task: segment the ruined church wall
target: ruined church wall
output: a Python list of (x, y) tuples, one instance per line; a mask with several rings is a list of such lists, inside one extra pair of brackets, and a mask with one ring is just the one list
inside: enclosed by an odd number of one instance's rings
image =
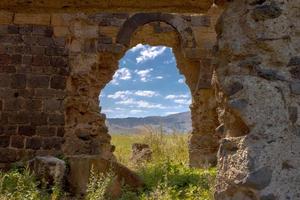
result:
[(219, 106), (219, 121), (224, 125), (223, 130), (224, 138), (221, 142), (218, 158), (218, 172), (216, 192), (216, 199), (226, 199), (230, 200), (241, 199), (300, 199), (300, 161), (299, 112), (299, 99), (300, 89), (299, 85), (300, 49), (300, 0), (284, 1), (256, 1), (242, 0), (228, 3), (225, 10), (220, 19), (216, 28), (218, 36), (218, 46), (216, 71), (217, 77), (215, 81)]
[[(40, 155), (57, 155), (96, 154), (108, 159), (113, 158), (114, 147), (110, 143), (111, 137), (108, 133), (105, 124), (105, 116), (99, 108), (99, 93), (112, 78), (113, 74), (118, 68), (118, 62), (128, 49), (139, 42), (160, 45), (168, 45), (173, 48), (178, 60), (179, 69), (185, 76), (193, 94), (193, 102), (192, 107), (194, 134), (204, 130), (198, 116), (200, 111), (208, 102), (199, 103), (199, 90), (210, 90), (211, 64), (211, 52), (216, 39), (212, 36), (203, 43), (202, 39), (194, 36), (202, 34), (208, 36), (214, 33), (213, 26), (209, 16), (203, 15), (158, 14), (139, 14), (134, 24), (130, 20), (136, 13), (98, 13), (94, 14), (76, 13), (52, 13), (42, 14), (16, 13), (0, 11), (0, 24), (1, 88), (0, 110), (1, 122), (1, 150), (2, 159), (0, 163), (6, 164)], [(177, 39), (166, 43), (163, 34), (170, 34)], [(191, 160), (200, 159), (201, 155), (195, 153)], [(152, 33), (157, 35), (157, 39), (152, 42), (151, 37)], [(196, 161), (194, 166), (199, 166), (201, 162)], [(158, 23), (162, 20), (169, 24)], [(124, 34), (118, 34), (123, 28)], [(141, 32), (138, 27), (145, 27)], [(213, 152), (215, 157), (217, 148)], [(193, 149), (199, 148), (197, 144)], [(202, 112), (203, 118), (206, 112)], [(138, 32), (142, 33), (137, 37)], [(124, 26), (126, 20), (128, 24)], [(210, 92), (210, 96), (214, 95)]]

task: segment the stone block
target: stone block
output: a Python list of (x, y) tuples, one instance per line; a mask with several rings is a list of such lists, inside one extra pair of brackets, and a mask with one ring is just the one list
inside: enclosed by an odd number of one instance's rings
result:
[(45, 47), (37, 46), (32, 46), (31, 45), (30, 50), (31, 55), (44, 55), (45, 53)]
[(33, 56), (32, 65), (35, 66), (49, 66), (50, 64), (50, 57), (41, 55), (35, 55), (37, 56)]
[(15, 89), (24, 89), (26, 86), (27, 79), (25, 74), (15, 74), (11, 76), (11, 87)]
[(37, 44), (38, 38), (37, 36), (25, 35), (24, 36), (23, 34), (22, 39), (25, 45), (33, 45)]
[(25, 137), (23, 136), (18, 135), (14, 135), (12, 136), (11, 137), (11, 147), (15, 148), (19, 148), (20, 149), (24, 148), (25, 142)]
[(15, 162), (18, 158), (17, 151), (14, 149), (4, 148), (0, 148), (0, 163), (10, 163)]
[(54, 34), (54, 36), (59, 37), (65, 37), (69, 35), (70, 35), (70, 31), (68, 27), (66, 26), (54, 26), (53, 30)]
[(30, 138), (26, 138), (26, 144), (25, 148), (27, 149), (31, 149), (36, 150), (41, 149), (42, 145), (42, 143), (43, 139), (39, 137), (34, 137)]
[(0, 11), (0, 24), (10, 24), (12, 23), (14, 14), (10, 12), (5, 11), (1, 10), (3, 11)]
[(27, 24), (44, 25), (50, 25), (50, 14), (41, 14), (23, 13), (16, 13), (14, 19), (14, 23), (17, 24)]
[(33, 56), (29, 55), (23, 55), (22, 60), (22, 64), (27, 65), (31, 65), (33, 60)]
[(9, 25), (8, 24), (7, 30), (8, 34), (18, 34), (19, 32), (19, 27), (15, 25), (11, 25), (13, 24)]
[(11, 79), (9, 75), (5, 74), (0, 74), (0, 87), (9, 87), (11, 84)]
[(27, 99), (25, 102), (24, 108), (25, 110), (36, 111), (41, 111), (42, 107), (42, 102), (41, 100), (31, 99)]
[(39, 181), (44, 182), (47, 186), (52, 187), (56, 184), (62, 185), (63, 184), (63, 180), (65, 176), (66, 170), (66, 164), (64, 161), (54, 157), (50, 156), (38, 156), (28, 162), (29, 168), (32, 172), (33, 171)]
[(23, 35), (28, 35), (32, 33), (33, 29), (33, 25), (23, 24), (25, 25), (19, 25), (19, 33)]
[(52, 76), (51, 78), (50, 87), (53, 89), (57, 89), (64, 90), (66, 87), (66, 78), (65, 76), (61, 76), (57, 75), (58, 76)]
[(48, 37), (38, 37), (37, 39), (37, 43), (38, 45), (47, 47), (54, 46), (54, 42), (52, 38)]
[(47, 119), (48, 117), (46, 113), (40, 112), (32, 112), (31, 115), (31, 119), (30, 117), (31, 121), (30, 120), (31, 124), (31, 125), (36, 126), (46, 125), (47, 123)]
[(10, 143), (10, 136), (4, 135), (6, 136), (0, 136), (0, 146), (1, 148), (6, 147), (8, 147)]
[(41, 99), (56, 97), (59, 99), (61, 99), (65, 98), (65, 94), (66, 95), (64, 91), (60, 90), (52, 89), (42, 89), (38, 88), (34, 90), (34, 96), (37, 98), (43, 98)]
[(12, 63), (12, 59), (10, 55), (4, 54), (0, 54), (0, 64), (2, 65), (6, 65), (4, 66), (11, 64)]
[(290, 86), (291, 91), (293, 94), (300, 95), (300, 82), (293, 82), (295, 83), (291, 83)]
[(30, 119), (31, 113), (27, 112), (21, 111), (22, 112), (14, 113), (9, 114), (8, 119), (9, 123), (12, 124), (26, 124), (30, 122)]
[[(92, 167), (96, 174), (103, 173), (107, 173), (111, 170), (115, 174), (117, 178), (115, 184), (120, 186), (122, 182), (127, 185), (131, 189), (136, 190), (144, 185), (143, 181), (132, 171), (120, 164), (104, 159), (99, 156), (80, 155), (78, 156), (70, 156), (67, 158), (69, 162), (70, 170), (68, 177), (68, 183), (70, 184), (70, 188), (76, 195), (80, 196), (85, 194), (87, 185)], [(121, 191), (119, 189), (119, 196)]]
[(32, 75), (28, 77), (27, 86), (27, 87), (32, 88), (47, 88), (49, 87), (50, 77), (45, 75)]
[(36, 134), (40, 136), (47, 137), (52, 137), (56, 135), (56, 129), (55, 127), (43, 126), (38, 126), (36, 129)]
[(34, 25), (32, 30), (32, 34), (34, 35), (38, 35), (48, 37), (52, 37), (53, 33), (53, 31), (52, 27), (48, 26), (40, 26)]
[(62, 100), (52, 99), (47, 99), (49, 100), (45, 100), (44, 103), (44, 111), (49, 113), (52, 112), (62, 111), (63, 109), (63, 102)]
[(50, 137), (52, 138), (45, 138), (43, 144), (43, 149), (48, 150), (54, 149), (57, 150), (61, 150), (61, 147), (64, 141), (64, 139), (60, 137), (61, 138), (54, 137)]
[(7, 98), (5, 99), (3, 105), (4, 103), (3, 110), (6, 111), (18, 111), (22, 109), (25, 103), (24, 99), (18, 98)]
[(36, 127), (34, 126), (29, 126), (25, 125), (27, 126), (19, 126), (18, 133), (21, 135), (28, 136), (32, 136), (36, 134)]
[(2, 126), (2, 128), (3, 134), (8, 135), (13, 135), (17, 134), (17, 130), (18, 126), (17, 125), (13, 126), (9, 125), (11, 126), (6, 125), (7, 123), (6, 124)]
[(198, 59), (196, 60), (207, 57), (209, 53), (209, 51), (205, 49), (199, 48), (185, 48), (183, 51), (185, 57), (187, 58), (194, 59)]
[(68, 62), (67, 58), (58, 56), (56, 57), (52, 57), (50, 62), (51, 64), (51, 66), (61, 68), (66, 68), (68, 66)]
[(14, 55), (11, 56), (12, 64), (13, 65), (18, 65), (22, 64), (22, 55), (18, 54)]
[(194, 27), (199, 27), (199, 26), (201, 27), (206, 26), (204, 27), (209, 27), (211, 24), (210, 16), (202, 15), (192, 15), (191, 18), (191, 25)]
[(69, 24), (70, 15), (57, 13), (55, 13), (51, 15), (51, 25), (54, 26), (68, 26)]
[[(45, 49), (45, 54), (48, 56), (63, 56), (61, 55), (66, 56), (68, 54), (66, 49), (61, 47), (49, 47)], [(54, 57), (51, 60), (52, 63), (52, 60), (56, 59)]]
[(11, 44), (9, 45), (13, 44), (14, 45), (19, 44), (23, 42), (22, 40), (22, 36), (20, 35), (13, 35), (9, 34), (11, 35), (1, 35), (0, 40), (1, 43), (4, 44)]
[(110, 26), (101, 26), (99, 30), (101, 35), (105, 35), (110, 37), (112, 38), (116, 38), (118, 33), (120, 29), (121, 28)]
[(64, 114), (50, 114), (49, 117), (49, 124), (52, 125), (64, 125), (65, 123), (65, 119)]

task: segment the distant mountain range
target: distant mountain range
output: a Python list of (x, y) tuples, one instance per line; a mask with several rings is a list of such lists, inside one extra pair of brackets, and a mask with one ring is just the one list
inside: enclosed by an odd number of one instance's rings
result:
[(129, 134), (133, 133), (135, 134), (144, 132), (148, 130), (157, 131), (162, 131), (166, 133), (184, 133), (188, 132), (192, 130), (191, 117), (191, 112), (184, 112), (182, 113), (173, 114), (166, 116), (152, 116), (140, 118), (133, 117), (125, 118), (108, 118), (106, 122), (110, 134)]

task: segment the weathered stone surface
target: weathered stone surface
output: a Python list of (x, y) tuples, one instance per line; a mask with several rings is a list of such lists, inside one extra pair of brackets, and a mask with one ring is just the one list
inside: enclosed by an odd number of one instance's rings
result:
[(30, 24), (45, 25), (49, 25), (50, 23), (50, 15), (48, 14), (32, 14), (26, 13), (28, 14), (22, 13), (16, 13), (14, 17), (14, 23), (17, 24)]
[(241, 182), (237, 182), (237, 184), (241, 184), (242, 186), (252, 188), (256, 190), (261, 190), (268, 186), (270, 184), (272, 177), (272, 170), (269, 168), (271, 167), (264, 167), (256, 171), (252, 172), (245, 177)]
[(140, 164), (144, 162), (149, 162), (152, 158), (152, 151), (149, 145), (145, 144), (136, 143), (132, 144), (132, 152), (131, 161), (135, 164)]
[[(299, 189), (295, 186), (300, 181), (295, 178), (299, 174), (291, 167), (299, 166), (299, 137), (297, 137), (298, 115), (298, 97), (299, 91), (297, 61), (299, 51), (298, 44), (288, 42), (287, 36), (291, 35), (292, 41), (299, 41), (299, 37), (296, 33), (299, 28), (298, 15), (299, 9), (290, 9), (299, 3), (295, 1), (284, 2), (278, 1), (227, 1), (226, 8), (218, 22), (217, 29), (218, 36), (216, 58), (216, 91), (218, 102), (218, 113), (220, 123), (224, 124), (225, 138), (222, 142), (218, 157), (218, 172), (215, 199), (298, 199)], [(243, 84), (243, 89), (227, 97), (227, 90), (235, 81)], [(289, 169), (282, 170), (283, 163)], [(285, 162), (292, 157), (294, 162)], [(239, 134), (246, 130), (245, 134)]]
[(196, 12), (196, 13), (208, 10), (214, 2), (211, 0), (204, 0), (200, 1), (184, 0), (175, 1), (169, 0), (163, 0), (155, 3), (150, 1), (145, 2), (141, 2), (136, 0), (130, 0), (126, 1), (120, 0), (115, 0), (111, 2), (96, 1), (86, 2), (79, 1), (63, 2), (59, 0), (48, 0), (41, 2), (25, 2), (18, 0), (3, 0), (0, 5), (0, 9), (5, 9), (24, 12), (25, 11), (29, 12), (35, 11), (42, 12), (57, 11), (61, 10), (72, 11), (92, 11), (96, 12), (103, 11), (101, 12), (123, 11), (136, 12), (147, 11), (158, 12), (156, 11), (173, 12), (181, 12), (185, 13), (192, 12)]
[(291, 83), (290, 86), (291, 91), (293, 94), (300, 95), (300, 82), (293, 82), (295, 83)]
[(11, 12), (4, 11), (0, 11), (0, 24), (11, 24), (13, 19), (13, 13)]
[(281, 8), (274, 2), (272, 2), (268, 5), (260, 5), (254, 8), (253, 12), (252, 13), (252, 18), (257, 21), (271, 19), (276, 18), (280, 16), (282, 12)]
[(54, 157), (50, 156), (38, 156), (28, 162), (29, 165), (29, 169), (34, 172), (38, 179), (39, 180), (48, 186), (54, 186), (55, 184), (62, 185), (65, 177), (66, 175), (66, 164), (64, 161)]
[(127, 168), (115, 162), (104, 159), (98, 156), (79, 155), (77, 156), (72, 156), (68, 157), (69, 164), (70, 170), (68, 177), (68, 181), (70, 185), (70, 190), (76, 194), (77, 196), (81, 196), (85, 194), (88, 181), (90, 174), (92, 167), (95, 173), (106, 173), (111, 170), (117, 177), (116, 184), (120, 186), (123, 181), (127, 185), (132, 189), (136, 190), (141, 187), (142, 187), (144, 183), (142, 181), (136, 174)]

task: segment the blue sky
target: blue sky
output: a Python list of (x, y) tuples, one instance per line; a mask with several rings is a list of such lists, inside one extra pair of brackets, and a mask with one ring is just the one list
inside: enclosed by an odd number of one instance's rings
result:
[(151, 46), (139, 44), (126, 52), (125, 56), (119, 61), (119, 68), (115, 74), (112, 81), (104, 88), (99, 96), (103, 113), (104, 113), (110, 118), (138, 117), (153, 116), (163, 116), (175, 113), (189, 111), (189, 106), (191, 102), (191, 98), (190, 91), (185, 82), (184, 76), (179, 74), (179, 72), (176, 66), (176, 61), (171, 48), (160, 46)]

